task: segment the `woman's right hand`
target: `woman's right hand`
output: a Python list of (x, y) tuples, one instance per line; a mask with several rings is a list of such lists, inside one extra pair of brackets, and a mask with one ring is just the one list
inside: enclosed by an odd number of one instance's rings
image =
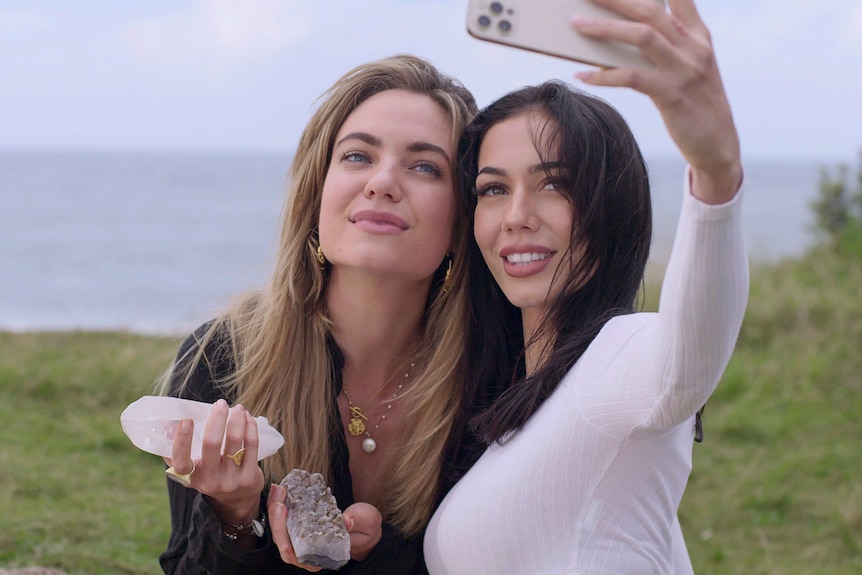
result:
[(367, 503), (360, 502), (352, 504), (342, 513), (351, 541), (351, 556), (354, 560), (362, 561), (379, 542), (382, 536), (382, 515), (376, 507)]
[[(247, 525), (258, 517), (261, 493), (264, 485), (263, 473), (258, 464), (258, 430), (256, 420), (240, 404), (230, 408), (225, 400), (221, 399), (214, 403), (204, 429), (201, 457), (198, 461), (192, 461), (191, 452), (194, 423), (190, 418), (179, 421), (172, 447), (172, 457), (166, 461), (178, 475), (191, 473), (187, 487), (192, 488), (207, 496), (217, 516), (222, 523), (230, 525)], [(241, 458), (234, 455), (244, 448)]]

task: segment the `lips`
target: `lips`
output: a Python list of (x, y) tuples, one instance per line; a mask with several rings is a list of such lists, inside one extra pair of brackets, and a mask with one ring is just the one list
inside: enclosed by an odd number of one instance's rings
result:
[(374, 210), (362, 210), (355, 213), (350, 217), (350, 221), (361, 229), (371, 232), (380, 233), (397, 233), (408, 229), (409, 227), (406, 221), (392, 213), (384, 211)]
[(500, 256), (503, 261), (503, 267), (505, 272), (512, 277), (528, 277), (542, 272), (551, 263), (553, 255), (557, 252), (545, 247), (536, 245), (524, 245), (522, 246), (507, 246), (500, 251)]

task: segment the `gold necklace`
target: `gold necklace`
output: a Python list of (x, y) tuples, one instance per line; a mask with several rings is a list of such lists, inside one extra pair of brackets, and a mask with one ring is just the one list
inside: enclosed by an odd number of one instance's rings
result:
[[(373, 438), (365, 423), (369, 420), (360, 407), (353, 403), (348, 394), (346, 388), (342, 387), (342, 392), (347, 400), (350, 413), (350, 420), (348, 424), (348, 432), (355, 437), (364, 434), (367, 436), (362, 442), (362, 447), (363, 451), (369, 454), (373, 453), (377, 447), (377, 442)], [(409, 368), (404, 374), (404, 380), (397, 387), (396, 391), (389, 400), (385, 410), (374, 426), (375, 433), (381, 424), (386, 418), (387, 414), (392, 407), (393, 402), (398, 399), (401, 391), (416, 362), (411, 362)], [(390, 378), (368, 401), (372, 401), (381, 391), (387, 387), (392, 378)]]

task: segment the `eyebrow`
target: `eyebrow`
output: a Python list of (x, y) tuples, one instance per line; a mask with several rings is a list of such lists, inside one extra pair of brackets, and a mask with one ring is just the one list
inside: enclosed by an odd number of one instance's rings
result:
[[(563, 169), (565, 165), (562, 161), (556, 161), (555, 162), (551, 162), (535, 164), (528, 167), (528, 173), (533, 174), (555, 170)], [(507, 171), (501, 168), (486, 166), (481, 169), (477, 174), (478, 175), (486, 174), (495, 176), (504, 177), (508, 175)]]
[[(421, 152), (432, 152), (440, 155), (446, 160), (447, 164), (451, 165), (451, 159), (444, 149), (432, 143), (419, 141), (412, 143), (407, 146), (407, 150), (412, 153)], [(382, 141), (378, 138), (366, 132), (352, 132), (337, 141), (334, 147), (337, 147), (346, 141), (355, 139), (374, 147), (382, 147)]]

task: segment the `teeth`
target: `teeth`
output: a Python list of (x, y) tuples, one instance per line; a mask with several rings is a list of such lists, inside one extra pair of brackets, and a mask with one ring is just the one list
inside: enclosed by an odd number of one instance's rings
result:
[(524, 264), (546, 259), (549, 257), (549, 253), (514, 253), (506, 256), (507, 261), (510, 263)]

